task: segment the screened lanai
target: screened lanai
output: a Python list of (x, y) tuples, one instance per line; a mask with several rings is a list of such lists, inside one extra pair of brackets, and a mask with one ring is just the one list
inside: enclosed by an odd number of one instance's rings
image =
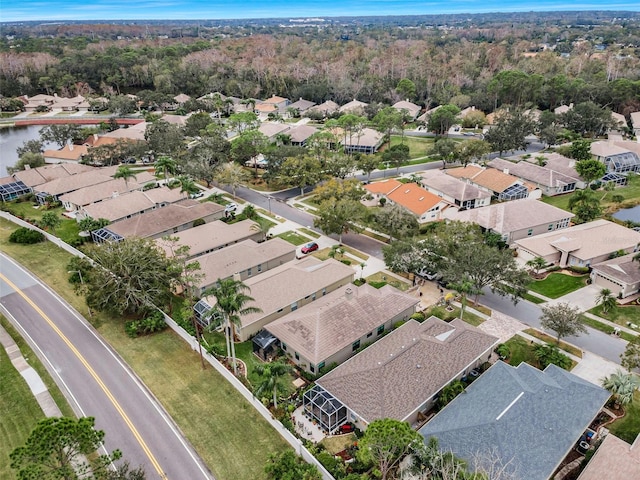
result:
[(628, 172), (636, 172), (640, 171), (640, 158), (633, 151), (611, 156), (606, 158), (605, 163), (607, 164), (609, 172), (623, 173)]
[(303, 401), (304, 412), (320, 423), (321, 427), (330, 433), (334, 432), (338, 428), (347, 421), (347, 408), (337, 399), (319, 385), (313, 385), (315, 386), (304, 394)]
[(626, 176), (616, 173), (611, 172), (606, 174), (601, 178), (602, 184), (612, 182), (618, 186), (622, 186), (626, 185), (628, 181)]
[(23, 195), (30, 193), (31, 189), (25, 185), (22, 181), (16, 181), (1, 185), (0, 186), (0, 194), (2, 201), (8, 201), (13, 200)]
[(523, 199), (528, 197), (528, 189), (524, 185), (516, 184), (509, 187), (499, 194), (498, 200), (503, 201), (507, 201), (519, 199)]
[(118, 234), (111, 231), (107, 228), (101, 228), (91, 232), (92, 239), (94, 243), (115, 242), (121, 242), (125, 238)]

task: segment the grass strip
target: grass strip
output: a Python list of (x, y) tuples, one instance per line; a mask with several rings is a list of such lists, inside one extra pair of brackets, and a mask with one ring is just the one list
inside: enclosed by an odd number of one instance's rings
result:
[[(552, 345), (556, 345), (556, 338), (535, 329), (530, 328), (523, 331), (525, 333), (538, 339), (548, 344)], [(582, 358), (582, 351), (579, 349), (565, 342), (561, 341), (559, 345), (557, 345), (560, 349), (565, 351), (579, 358)]]

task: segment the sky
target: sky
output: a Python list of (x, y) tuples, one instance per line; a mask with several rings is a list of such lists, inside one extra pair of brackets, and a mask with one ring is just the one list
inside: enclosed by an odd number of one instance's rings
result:
[(373, 15), (418, 15), (454, 13), (602, 10), (640, 11), (640, 2), (636, 0), (615, 0), (605, 3), (600, 0), (514, 0), (383, 0), (87, 0), (0, 0), (0, 22), (26, 21), (89, 20), (196, 19), (230, 19), (253, 18), (356, 16)]

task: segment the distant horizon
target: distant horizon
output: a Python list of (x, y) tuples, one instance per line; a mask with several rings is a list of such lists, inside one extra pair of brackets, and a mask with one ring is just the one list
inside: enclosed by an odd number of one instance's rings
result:
[(328, 0), (319, 5), (318, 1), (304, 0), (272, 0), (268, 2), (263, 0), (186, 0), (95, 0), (90, 4), (66, 0), (5, 0), (0, 9), (0, 23), (32, 22), (100, 21), (222, 20), (352, 17), (461, 14), (571, 12), (613, 11), (640, 12), (639, 1), (620, 0), (604, 5), (595, 0), (584, 0), (579, 3), (573, 3), (557, 0), (539, 0), (533, 4), (529, 1), (519, 0), (461, 0), (457, 2), (408, 0)]

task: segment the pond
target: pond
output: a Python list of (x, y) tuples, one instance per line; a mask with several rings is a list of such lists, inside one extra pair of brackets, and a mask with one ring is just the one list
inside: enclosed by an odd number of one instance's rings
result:
[(640, 224), (640, 205), (630, 208), (623, 209), (616, 212), (612, 215), (615, 218), (622, 221), (631, 221)]
[(17, 150), (25, 141), (39, 139), (39, 135), (42, 125), (34, 125), (30, 126), (0, 128), (0, 178), (7, 175), (6, 168), (15, 165), (18, 159)]

